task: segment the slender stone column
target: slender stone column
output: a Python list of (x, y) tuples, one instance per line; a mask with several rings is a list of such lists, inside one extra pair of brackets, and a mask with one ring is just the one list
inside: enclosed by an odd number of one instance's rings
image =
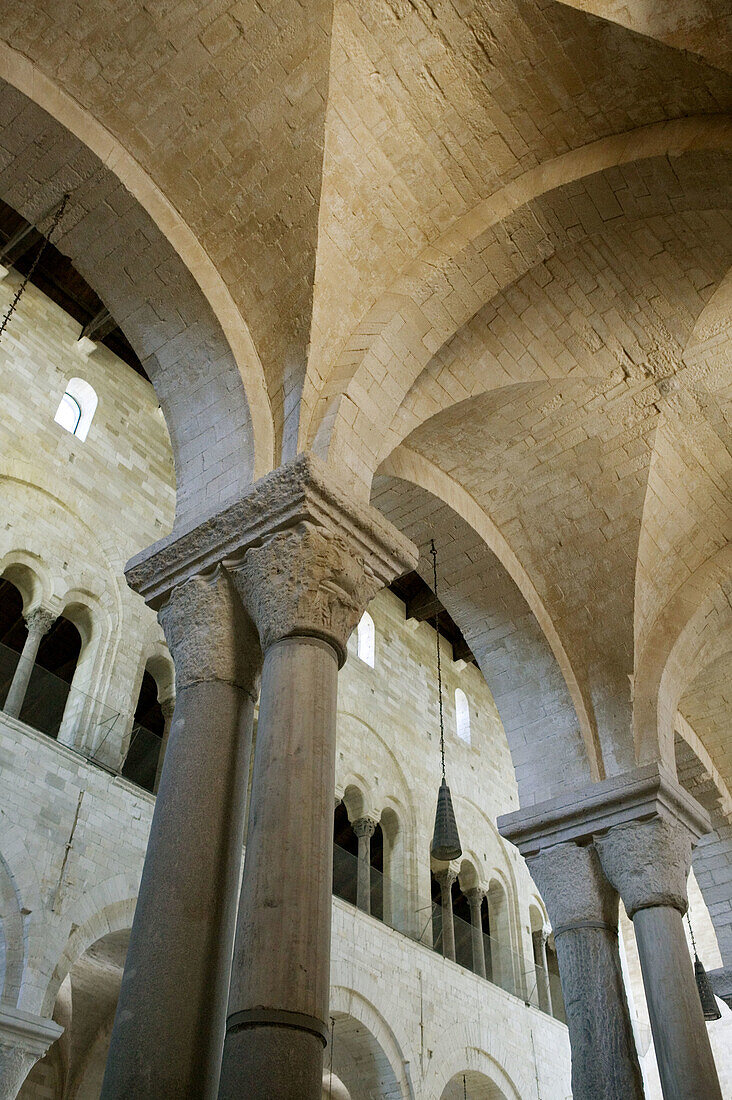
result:
[(0, 1006), (0, 1100), (15, 1100), (28, 1074), (38, 1060), (44, 1056), (52, 1044), (61, 1034), (63, 1030), (55, 1021), (25, 1012), (9, 1005)]
[(370, 853), (370, 842), (375, 830), (376, 822), (368, 817), (364, 817), (354, 821), (352, 825), (354, 832), (358, 839), (357, 884), (357, 907), (370, 915), (371, 907), (371, 876)]
[(457, 877), (456, 872), (449, 868), (435, 872), (435, 877), (440, 886), (441, 896), (442, 944), (442, 950), (443, 956), (454, 961), (456, 957), (452, 897), (451, 888)]
[(687, 883), (693, 839), (690, 829), (683, 823), (658, 816), (649, 820), (617, 825), (594, 839), (605, 874), (619, 892), (634, 926), (664, 1100), (723, 1100), (681, 919), (688, 908)]
[(537, 990), (539, 1007), (548, 1014), (552, 1014), (552, 1004), (546, 952), (547, 933), (545, 929), (540, 929), (532, 933), (532, 943), (535, 966)]
[(482, 924), (482, 903), (486, 893), (476, 886), (465, 893), (470, 907), (473, 968), (474, 972), (480, 976), (486, 979), (486, 971), (485, 948)]
[(572, 1052), (572, 1094), (575, 1100), (643, 1100), (643, 1086), (623, 984), (618, 943), (618, 895), (603, 876), (597, 854), (591, 846), (581, 847), (571, 842), (548, 847), (527, 860), (530, 872), (542, 895), (553, 926)]
[(365, 561), (366, 540), (347, 535), (347, 514), (341, 511), (338, 523), (301, 521), (247, 550), (240, 561), (230, 566), (242, 599), (258, 628), (265, 653), (250, 810), (219, 1097), (223, 1100), (321, 1100), (323, 1052), (329, 1033), (328, 1017), (337, 673), (345, 660), (347, 640), (369, 601), (393, 570), (373, 552)]
[(222, 1049), (241, 857), (253, 714), (261, 656), (256, 635), (225, 572), (219, 567), (210, 574), (194, 576), (173, 589), (159, 616), (176, 669), (177, 697), (142, 877), (102, 1091), (103, 1100), (190, 1100), (216, 1097)]
[(10, 716), (16, 718), (20, 716), (41, 641), (51, 628), (58, 616), (43, 607), (36, 607), (25, 618), (28, 631), (26, 640), (9, 689), (3, 709)]
[(154, 782), (153, 793), (157, 794), (159, 788), (162, 775), (163, 765), (169, 739), (175, 705), (175, 697), (173, 696), (159, 702), (163, 715), (164, 721), (164, 725)]

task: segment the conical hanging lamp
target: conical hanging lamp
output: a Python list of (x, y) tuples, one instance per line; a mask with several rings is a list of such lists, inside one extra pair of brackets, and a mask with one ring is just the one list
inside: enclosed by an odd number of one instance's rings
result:
[[(437, 668), (442, 780), (438, 793), (434, 832), (431, 845), (431, 855), (436, 861), (447, 862), (460, 858), (462, 851), (449, 787), (446, 782), (445, 760), (443, 700), (439, 628), (439, 608), (435, 610), (435, 630), (437, 653)], [(431, 552), (433, 563), (433, 582), (435, 601), (438, 597), (437, 584), (437, 555), (434, 540), (431, 540)]]
[(687, 919), (694, 956), (694, 968), (695, 978), (705, 1021), (710, 1022), (721, 1018), (721, 1012), (718, 1006), (707, 974), (698, 956), (692, 927), (689, 915), (687, 910)]

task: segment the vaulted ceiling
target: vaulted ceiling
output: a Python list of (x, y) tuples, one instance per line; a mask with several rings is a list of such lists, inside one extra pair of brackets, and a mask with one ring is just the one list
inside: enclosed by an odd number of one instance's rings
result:
[[(578, 751), (577, 781), (618, 771), (655, 754), (673, 761), (675, 711), (701, 730), (721, 776), (727, 768), (716, 732), (728, 701), (718, 689), (724, 658), (704, 643), (699, 618), (722, 592), (732, 527), (729, 353), (732, 251), (729, 184), (732, 148), (728, 7), (722, 0), (655, 6), (606, 0), (280, 0), (156, 5), (102, 0), (79, 11), (73, 0), (29, 0), (4, 14), (0, 76), (54, 119), (43, 129), (29, 109), (0, 121), (0, 196), (31, 222), (63, 186), (71, 190), (71, 224), (58, 241), (113, 313), (157, 388), (171, 427), (185, 519), (211, 510), (253, 478), (309, 447), (423, 545), (430, 530), (451, 531), (458, 561), (444, 603), (495, 689), (513, 745), (545, 721), (562, 759)], [(519, 636), (512, 657), (550, 709), (520, 713), (499, 639)], [(119, 210), (130, 230), (107, 249)]]

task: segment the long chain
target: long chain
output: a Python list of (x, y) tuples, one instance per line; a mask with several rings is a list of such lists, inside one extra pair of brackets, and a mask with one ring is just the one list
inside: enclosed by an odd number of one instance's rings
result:
[(464, 1076), (463, 1074), (463, 1088), (464, 1100), (467, 1100), (466, 1077), (465, 1074)]
[(11, 318), (25, 289), (33, 274), (63, 215), (70, 196), (67, 192), (63, 197), (61, 202), (56, 209), (52, 222), (47, 234), (44, 236), (37, 254), (23, 280), (18, 288), (7, 312), (0, 323), (0, 338), (6, 329)]
[(686, 915), (691, 941), (692, 947), (694, 952), (695, 958), (698, 958), (698, 954), (695, 941), (693, 930), (688, 910)]
[(434, 540), (432, 538), (430, 551), (433, 563), (433, 585), (436, 604), (434, 625), (436, 640), (438, 688), (440, 735), (440, 744), (442, 779), (446, 779), (445, 763), (443, 696), (441, 669), (441, 657), (439, 629), (439, 614), (437, 568), (437, 553)]
[(330, 1057), (329, 1086), (328, 1092), (330, 1100), (332, 1100), (333, 1064), (334, 1040), (334, 1032), (335, 1018), (331, 1017), (330, 1021), (331, 1025)]

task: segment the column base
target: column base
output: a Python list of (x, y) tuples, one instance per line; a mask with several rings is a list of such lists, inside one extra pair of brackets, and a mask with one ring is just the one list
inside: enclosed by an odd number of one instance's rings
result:
[(323, 1044), (319, 1036), (304, 1030), (280, 1026), (258, 1025), (227, 1033), (218, 1100), (275, 1100), (322, 1100)]

